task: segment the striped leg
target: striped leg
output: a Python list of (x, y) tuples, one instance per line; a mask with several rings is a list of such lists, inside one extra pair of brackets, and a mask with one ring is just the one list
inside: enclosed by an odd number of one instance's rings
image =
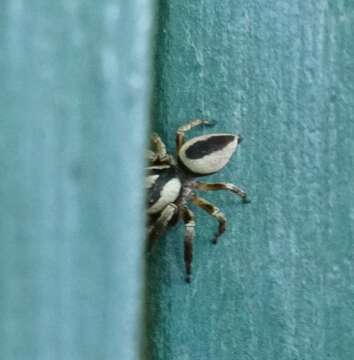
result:
[(150, 251), (158, 239), (163, 235), (176, 212), (177, 212), (177, 207), (175, 204), (171, 203), (171, 204), (167, 205), (155, 222), (151, 225), (148, 231), (148, 252)]
[(178, 128), (176, 138), (176, 147), (177, 155), (179, 151), (184, 142), (184, 133), (187, 131), (191, 130), (193, 127), (201, 125), (206, 125), (213, 126), (214, 124), (214, 122), (210, 122), (206, 120), (195, 119), (184, 125)]
[(148, 150), (145, 153), (145, 159), (150, 162), (152, 163), (156, 161), (158, 157), (156, 153), (154, 151)]
[(193, 248), (193, 240), (195, 236), (195, 224), (194, 215), (192, 211), (185, 207), (183, 210), (183, 219), (185, 224), (185, 228), (184, 251), (184, 256), (186, 275), (186, 282), (190, 283), (192, 279), (192, 270)]
[(196, 196), (194, 195), (192, 198), (192, 203), (204, 210), (210, 215), (216, 218), (219, 223), (218, 231), (214, 234), (213, 243), (216, 244), (218, 240), (218, 238), (225, 232), (226, 224), (226, 220), (227, 222), (225, 215), (216, 206), (204, 199)]
[(192, 188), (199, 190), (205, 191), (209, 191), (226, 190), (231, 191), (236, 194), (241, 198), (243, 203), (249, 203), (250, 201), (247, 197), (247, 193), (245, 192), (237, 186), (231, 183), (214, 183), (210, 184), (198, 182), (196, 182), (192, 184)]
[(153, 133), (151, 137), (151, 140), (154, 145), (155, 150), (154, 151), (148, 150), (147, 154), (146, 155), (147, 159), (152, 163), (158, 162), (159, 163), (165, 163), (169, 164), (173, 163), (171, 158), (167, 153), (166, 146), (160, 137), (160, 136), (155, 133)]
[(157, 155), (160, 157), (162, 157), (166, 156), (167, 152), (166, 147), (159, 135), (157, 133), (153, 133), (151, 137), (151, 139), (155, 146)]

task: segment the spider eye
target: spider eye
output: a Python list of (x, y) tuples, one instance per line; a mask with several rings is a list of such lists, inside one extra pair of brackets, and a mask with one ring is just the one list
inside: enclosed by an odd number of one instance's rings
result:
[(181, 148), (178, 155), (179, 159), (182, 163), (185, 166), (192, 172), (199, 175), (208, 175), (216, 172), (223, 168), (228, 162), (235, 151), (239, 142), (240, 137), (239, 135), (225, 134), (210, 134), (193, 138), (186, 142)]

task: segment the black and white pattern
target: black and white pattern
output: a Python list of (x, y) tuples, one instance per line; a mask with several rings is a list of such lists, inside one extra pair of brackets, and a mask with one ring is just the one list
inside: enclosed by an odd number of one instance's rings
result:
[(205, 176), (218, 172), (229, 162), (231, 157), (235, 152), (241, 139), (239, 135), (229, 134), (211, 134), (195, 137), (186, 142), (184, 140), (184, 133), (196, 126), (204, 125), (208, 126), (212, 125), (208, 121), (196, 119), (178, 128), (176, 139), (177, 161), (166, 151), (166, 147), (161, 139), (157, 134), (153, 134), (152, 139), (154, 150), (149, 150), (147, 155), (150, 165), (147, 169), (145, 182), (147, 191), (148, 237), (148, 248), (151, 249), (154, 244), (164, 233), (170, 227), (182, 219), (185, 225), (184, 255), (186, 275), (186, 281), (190, 282), (192, 277), (193, 240), (195, 233), (195, 216), (188, 206), (190, 202), (207, 212), (218, 221), (219, 227), (213, 238), (213, 243), (217, 243), (219, 236), (223, 234), (226, 228), (226, 217), (220, 209), (206, 200), (196, 195), (195, 190), (206, 191), (228, 190), (238, 195), (244, 203), (249, 202), (246, 193), (234, 184), (228, 183), (219, 183), (209, 184), (196, 181), (196, 177)]

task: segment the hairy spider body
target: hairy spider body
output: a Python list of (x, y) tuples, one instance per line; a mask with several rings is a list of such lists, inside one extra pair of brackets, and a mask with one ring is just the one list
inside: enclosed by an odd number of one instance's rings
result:
[(177, 132), (176, 143), (177, 160), (166, 151), (166, 147), (158, 135), (153, 133), (152, 139), (156, 150), (147, 152), (150, 165), (147, 169), (146, 179), (147, 197), (147, 213), (149, 218), (148, 243), (148, 248), (151, 249), (154, 243), (162, 236), (169, 226), (175, 225), (178, 221), (183, 220), (185, 226), (184, 255), (186, 275), (186, 281), (190, 282), (192, 278), (191, 268), (193, 253), (193, 241), (195, 234), (195, 216), (188, 206), (190, 202), (215, 217), (219, 224), (218, 230), (214, 236), (213, 243), (217, 243), (218, 238), (224, 233), (226, 224), (226, 217), (217, 207), (206, 200), (196, 195), (195, 190), (207, 191), (224, 190), (229, 190), (240, 196), (243, 202), (248, 202), (246, 193), (234, 184), (228, 183), (219, 183), (209, 184), (196, 181), (197, 177), (207, 176), (220, 171), (229, 161), (241, 140), (240, 135), (226, 134), (211, 134), (195, 137), (185, 142), (184, 133), (194, 127), (200, 125), (213, 125), (205, 120), (192, 120), (191, 122), (180, 127)]

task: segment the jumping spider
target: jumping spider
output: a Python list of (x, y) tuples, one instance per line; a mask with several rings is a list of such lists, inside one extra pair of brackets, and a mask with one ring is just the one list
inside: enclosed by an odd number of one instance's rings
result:
[(182, 219), (185, 225), (184, 254), (186, 281), (190, 282), (192, 278), (191, 269), (193, 250), (193, 241), (195, 234), (195, 218), (193, 213), (188, 207), (189, 201), (204, 210), (210, 215), (216, 218), (219, 224), (218, 231), (214, 234), (213, 243), (217, 244), (218, 237), (225, 232), (226, 217), (216, 206), (195, 194), (194, 190), (210, 191), (223, 190), (232, 191), (240, 197), (244, 203), (248, 202), (247, 194), (236, 185), (229, 183), (217, 183), (209, 184), (196, 181), (195, 178), (210, 175), (219, 171), (227, 164), (241, 140), (240, 135), (226, 134), (211, 134), (195, 137), (185, 142), (184, 133), (196, 126), (203, 125), (212, 126), (213, 124), (205, 120), (193, 120), (179, 128), (176, 135), (176, 146), (177, 160), (171, 155), (167, 153), (165, 145), (157, 134), (152, 134), (152, 141), (155, 147), (154, 151), (149, 150), (147, 155), (150, 165), (147, 169), (146, 182), (147, 193), (148, 235), (148, 251), (153, 245), (170, 226), (175, 224)]

